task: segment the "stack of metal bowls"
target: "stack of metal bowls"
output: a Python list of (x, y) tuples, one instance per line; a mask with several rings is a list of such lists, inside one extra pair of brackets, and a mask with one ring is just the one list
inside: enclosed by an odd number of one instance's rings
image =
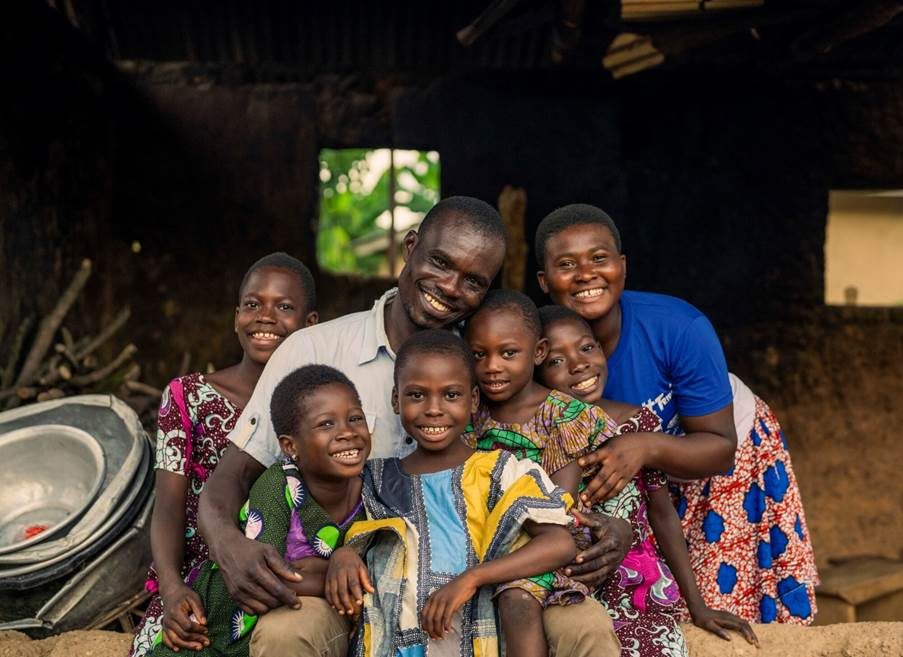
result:
[(88, 627), (141, 590), (145, 566), (150, 560), (148, 535), (153, 483), (151, 446), (136, 414), (123, 401), (108, 395), (84, 395), (31, 405), (0, 414), (0, 630), (25, 630), (37, 635)]

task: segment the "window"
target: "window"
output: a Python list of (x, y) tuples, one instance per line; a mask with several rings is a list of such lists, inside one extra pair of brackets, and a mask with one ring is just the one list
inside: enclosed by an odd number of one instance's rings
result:
[(830, 192), (825, 254), (825, 302), (832, 305), (903, 306), (903, 190), (863, 191), (844, 190)]
[(417, 228), (426, 212), (439, 200), (439, 153), (432, 151), (385, 149), (325, 149), (320, 152), (320, 211), (317, 244), (318, 261), (322, 268), (336, 273), (353, 273), (371, 276), (395, 277), (401, 267), (401, 243), (408, 230)]

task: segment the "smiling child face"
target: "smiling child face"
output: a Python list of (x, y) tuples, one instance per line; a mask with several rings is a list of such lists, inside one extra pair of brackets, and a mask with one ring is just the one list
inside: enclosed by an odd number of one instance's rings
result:
[(602, 396), (607, 377), (607, 361), (603, 352), (589, 328), (584, 322), (573, 319), (561, 319), (548, 324), (542, 333), (548, 340), (549, 354), (539, 368), (539, 377), (546, 386), (556, 389), (587, 403), (598, 403)]
[(397, 386), (393, 394), (393, 405), (400, 418), (405, 431), (417, 442), (421, 449), (434, 452), (444, 451), (460, 439), (479, 403), (479, 395), (468, 368), (461, 359), (444, 353), (422, 353), (410, 359), (397, 375)]
[(356, 394), (344, 383), (330, 383), (315, 390), (304, 399), (299, 401), (304, 407), (292, 434), (278, 436), (283, 452), (301, 468), (306, 476), (314, 476), (324, 480), (346, 479), (359, 475), (370, 452), (371, 440), (365, 417)]
[(478, 384), (484, 397), (491, 403), (501, 403), (509, 400), (526, 388), (532, 380), (535, 366), (542, 362), (546, 353), (546, 341), (539, 338), (527, 324), (520, 313), (510, 308), (494, 308), (479, 311), (467, 325), (465, 338), (470, 345), (476, 362), (475, 369)]

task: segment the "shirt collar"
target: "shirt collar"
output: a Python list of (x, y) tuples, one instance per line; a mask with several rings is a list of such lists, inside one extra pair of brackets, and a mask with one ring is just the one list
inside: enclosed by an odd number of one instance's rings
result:
[(390, 357), (394, 360), (395, 356), (389, 343), (385, 328), (385, 320), (384, 313), (386, 304), (397, 295), (398, 289), (393, 287), (375, 301), (366, 322), (358, 360), (359, 365), (372, 361), (378, 356), (380, 348), (384, 348)]

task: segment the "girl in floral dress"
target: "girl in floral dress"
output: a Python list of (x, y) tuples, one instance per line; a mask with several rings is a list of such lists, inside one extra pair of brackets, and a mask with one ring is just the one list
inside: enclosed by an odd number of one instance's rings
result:
[[(594, 594), (605, 606), (613, 620), (624, 657), (668, 656), (686, 655), (686, 645), (679, 624), (687, 608), (695, 624), (726, 639), (725, 628), (738, 630), (751, 644), (757, 641), (747, 621), (728, 613), (708, 608), (703, 601), (692, 571), (679, 520), (670, 499), (667, 477), (661, 471), (644, 469), (620, 494), (602, 504), (594, 505), (592, 510), (628, 520), (633, 530), (633, 542), (630, 550), (616, 571)], [(575, 312), (561, 306), (546, 306), (539, 310), (543, 338), (548, 340), (548, 356), (538, 369), (538, 379), (551, 388), (566, 391), (583, 402), (597, 405), (619, 421), (618, 434), (661, 431), (661, 420), (651, 410), (601, 398), (607, 376), (607, 362), (587, 322)], [(591, 538), (585, 535), (582, 540), (587, 543)]]
[(208, 644), (206, 629), (190, 618), (204, 618), (204, 608), (191, 585), (208, 552), (197, 526), (198, 501), (205, 482), (216, 465), (229, 442), (227, 438), (270, 356), (286, 337), (296, 330), (317, 323), (315, 290), (312, 276), (304, 263), (284, 253), (273, 253), (255, 262), (246, 273), (239, 289), (239, 304), (235, 312), (234, 329), (243, 351), (242, 360), (237, 364), (208, 375), (194, 373), (174, 379), (165, 389), (159, 410), (156, 455), (155, 507), (151, 525), (151, 547), (154, 560), (145, 586), (153, 595), (143, 618), (137, 627), (130, 655), (144, 657), (163, 628), (163, 641), (171, 648), (199, 649)]
[[(618, 428), (610, 414), (598, 405), (604, 383), (600, 368), (588, 373), (582, 366), (577, 377), (543, 376), (548, 372), (557, 373), (558, 366), (569, 371), (565, 351), (546, 336), (538, 310), (524, 294), (510, 291), (492, 291), (464, 330), (474, 352), (478, 382), (486, 403), (473, 421), (479, 449), (504, 448), (541, 463), (554, 482), (576, 497), (582, 483), (595, 473), (583, 470), (577, 460), (614, 436), (627, 431), (654, 430), (660, 424), (654, 414), (642, 408), (627, 412), (628, 420)], [(646, 471), (629, 482), (617, 497), (591, 510), (627, 520), (633, 528), (634, 542), (619, 569), (593, 595), (605, 605), (619, 639), (622, 657), (686, 657), (688, 653), (676, 612), (682, 591), (695, 624), (728, 639), (725, 629), (739, 630), (751, 644), (757, 641), (748, 623), (731, 614), (708, 608), (702, 601), (692, 573), (677, 514), (672, 506), (663, 473)], [(594, 537), (580, 527), (574, 535), (580, 549), (586, 549)], [(557, 576), (545, 604), (556, 600), (556, 588), (566, 584)], [(577, 398), (569, 393), (585, 395), (594, 383), (599, 391), (594, 399)], [(652, 542), (652, 525), (668, 564), (659, 556)], [(596, 344), (589, 327), (581, 320), (588, 340)], [(533, 380), (534, 370), (539, 369), (541, 383)]]

